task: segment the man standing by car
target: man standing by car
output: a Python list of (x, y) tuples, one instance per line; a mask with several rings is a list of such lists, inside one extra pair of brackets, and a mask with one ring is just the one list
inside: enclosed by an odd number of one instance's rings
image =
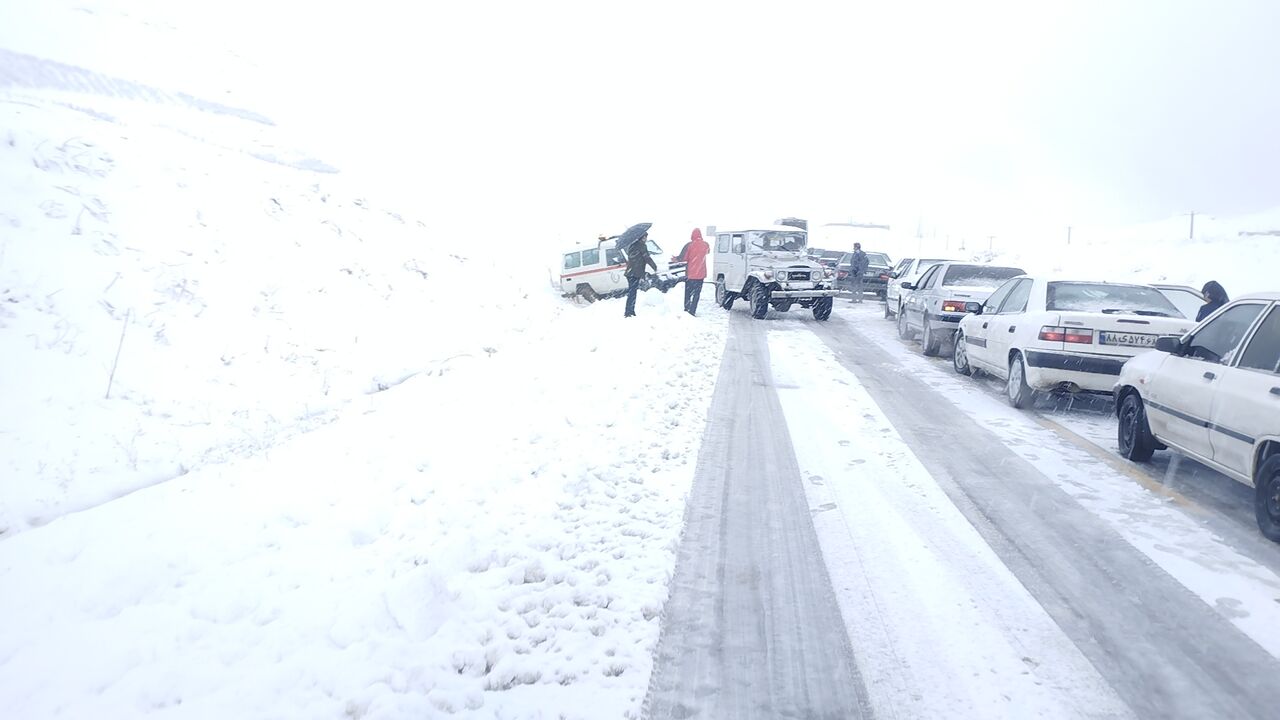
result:
[(864, 275), (869, 265), (869, 258), (862, 248), (860, 242), (855, 242), (851, 260), (850, 281), (853, 297), (850, 302), (863, 303), (863, 281)]
[(635, 302), (639, 282), (645, 275), (646, 264), (657, 273), (657, 267), (649, 253), (647, 246), (648, 237), (646, 232), (627, 248), (627, 261), (625, 273), (628, 283), (627, 296), (624, 317), (635, 317)]
[(706, 258), (710, 251), (709, 244), (704, 241), (700, 229), (694, 228), (692, 232), (690, 242), (686, 245), (683, 255), (686, 265), (685, 296), (684, 309), (691, 315), (695, 316), (700, 297), (701, 290), (707, 273)]

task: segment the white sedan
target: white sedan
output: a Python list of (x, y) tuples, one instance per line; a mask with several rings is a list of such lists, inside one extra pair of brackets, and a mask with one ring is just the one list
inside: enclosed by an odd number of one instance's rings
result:
[(1147, 461), (1157, 449), (1172, 448), (1255, 488), (1255, 514), (1263, 535), (1280, 543), (1280, 292), (1246, 296), (1224, 306), (1185, 336), (1160, 340), (1156, 351), (1139, 355), (1125, 365), (1115, 386), (1118, 421), (1118, 446), (1122, 455), (1134, 461)]
[(1006, 380), (1008, 402), (1017, 409), (1030, 406), (1039, 392), (1076, 392), (1111, 393), (1124, 363), (1137, 353), (1155, 347), (1158, 337), (1184, 335), (1192, 325), (1160, 292), (1149, 286), (1020, 276), (1005, 283), (987, 298), (980, 312), (963, 318), (956, 336), (953, 364), (956, 371), (967, 375), (978, 370)]
[(933, 259), (927, 258), (909, 258), (901, 261), (890, 275), (886, 290), (885, 307), (884, 314), (886, 319), (897, 317), (905, 300), (905, 295), (910, 291), (906, 291), (900, 286), (904, 282), (915, 284), (923, 274), (933, 266), (945, 262), (952, 262), (944, 258)]

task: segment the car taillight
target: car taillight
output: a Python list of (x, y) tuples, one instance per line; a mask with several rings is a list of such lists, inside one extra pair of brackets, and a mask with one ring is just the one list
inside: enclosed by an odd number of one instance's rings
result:
[(841, 271), (837, 274), (839, 279), (843, 279), (847, 277), (848, 273), (847, 271)]
[(1080, 344), (1093, 344), (1094, 331), (1090, 329), (1069, 328), (1057, 326), (1045, 326), (1040, 329), (1039, 340), (1050, 342), (1060, 342)]
[(945, 300), (942, 305), (942, 311), (954, 313), (966, 312), (968, 303), (960, 300)]

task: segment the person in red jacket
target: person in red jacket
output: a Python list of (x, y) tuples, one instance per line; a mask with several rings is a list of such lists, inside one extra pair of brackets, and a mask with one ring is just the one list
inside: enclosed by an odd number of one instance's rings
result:
[(699, 301), (702, 287), (707, 273), (706, 258), (710, 251), (710, 247), (703, 239), (700, 229), (696, 228), (692, 231), (690, 243), (686, 247), (683, 258), (686, 263), (685, 298), (684, 309), (691, 315), (695, 315)]

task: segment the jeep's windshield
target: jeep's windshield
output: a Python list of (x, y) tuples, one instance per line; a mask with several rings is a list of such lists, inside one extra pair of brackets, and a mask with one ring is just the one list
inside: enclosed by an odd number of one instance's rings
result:
[(760, 233), (759, 238), (754, 241), (755, 246), (766, 251), (788, 251), (803, 252), (806, 248), (806, 234), (802, 231), (768, 231)]

